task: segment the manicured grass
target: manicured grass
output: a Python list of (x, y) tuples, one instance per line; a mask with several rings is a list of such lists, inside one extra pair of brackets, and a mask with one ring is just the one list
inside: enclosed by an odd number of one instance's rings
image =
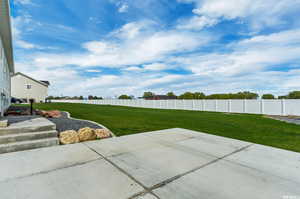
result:
[(173, 128), (178, 127), (217, 135), (251, 142), (290, 150), (300, 152), (300, 126), (266, 118), (260, 115), (240, 114), (232, 114), (207, 112), (176, 110), (166, 110), (137, 108), (117, 106), (90, 105), (86, 104), (74, 104), (52, 103), (50, 104), (35, 104), (33, 108), (48, 110), (52, 110), (56, 109), (70, 112), (73, 117), (83, 119), (91, 120), (102, 124), (114, 132), (118, 136), (163, 129)]

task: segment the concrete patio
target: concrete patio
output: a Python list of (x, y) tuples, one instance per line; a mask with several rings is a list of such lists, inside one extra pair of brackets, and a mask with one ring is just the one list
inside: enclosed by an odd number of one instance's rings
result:
[(300, 198), (300, 153), (292, 152), (236, 140), (206, 134), (183, 129), (167, 129), (169, 130), (158, 131), (78, 144), (52, 147), (0, 155), (0, 192), (3, 199), (131, 199), (241, 199), (263, 199)]

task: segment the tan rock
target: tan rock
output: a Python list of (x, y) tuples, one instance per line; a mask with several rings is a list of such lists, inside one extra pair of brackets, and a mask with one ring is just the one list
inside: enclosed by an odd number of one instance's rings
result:
[(61, 112), (57, 110), (54, 110), (50, 111), (41, 111), (37, 112), (39, 113), (43, 116), (49, 118), (60, 118), (61, 116)]
[(111, 137), (111, 132), (109, 130), (105, 129), (95, 129), (95, 133), (96, 133), (98, 139), (102, 139), (106, 138)]
[(73, 130), (69, 130), (67, 131), (61, 132), (59, 136), (60, 143), (63, 144), (71, 144), (78, 143), (79, 141), (79, 137), (77, 132)]
[(81, 142), (84, 141), (95, 140), (97, 137), (95, 133), (95, 130), (91, 128), (87, 127), (83, 128), (78, 131), (79, 139)]

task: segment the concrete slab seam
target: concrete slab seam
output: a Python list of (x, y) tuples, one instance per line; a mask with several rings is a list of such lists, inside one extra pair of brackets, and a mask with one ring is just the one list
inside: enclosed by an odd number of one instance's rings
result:
[[(289, 181), (300, 185), (299, 182), (291, 180), (292, 179), (285, 178), (281, 176), (277, 175), (274, 175), (274, 174), (264, 170), (259, 170), (261, 169), (256, 168), (243, 164), (243, 163), (228, 159), (223, 159), (223, 161), (224, 161), (238, 165), (241, 165), (239, 166), (244, 167), (250, 169), (255, 170), (259, 172), (267, 173), (272, 176), (274, 176), (283, 180)], [(258, 144), (256, 144), (251, 145), (254, 146)]]
[(63, 167), (57, 168), (51, 170), (43, 171), (27, 175), (21, 176), (14, 178), (8, 179), (1, 181), (0, 182), (2, 183), (9, 182), (9, 181), (21, 179), (34, 176), (38, 175), (45, 174), (53, 172), (60, 170), (69, 168), (83, 165), (99, 160), (103, 159), (102, 157), (98, 157), (98, 158), (91, 160), (79, 163), (77, 163)]
[[(175, 149), (180, 150), (186, 153), (189, 153), (193, 155), (204, 154), (208, 156), (209, 156), (216, 158), (220, 158), (214, 155), (203, 152), (196, 151), (192, 148), (185, 146), (180, 145), (176, 143), (174, 143), (164, 140), (157, 140), (157, 142), (163, 146)], [(193, 139), (193, 138), (189, 138), (185, 140), (192, 139)]]
[(131, 175), (125, 171), (125, 170), (121, 168), (116, 164), (114, 163), (106, 157), (101, 154), (92, 148), (87, 145), (86, 145), (89, 149), (96, 153), (100, 156), (105, 160), (108, 162), (122, 173), (124, 174), (136, 183), (142, 187), (143, 187), (144, 191), (137, 193), (127, 199), (133, 199), (139, 196), (149, 193), (153, 195), (159, 199), (161, 199), (156, 194), (152, 192), (152, 189), (150, 189), (144, 185), (144, 184), (140, 182)]
[[(147, 193), (151, 193), (152, 194), (159, 199), (160, 199), (154, 192), (153, 194), (153, 190), (164, 186), (186, 175), (196, 171), (202, 168), (203, 168), (230, 156), (237, 153), (242, 151), (250, 147), (255, 144), (250, 144), (234, 151), (233, 152), (216, 159), (206, 164), (200, 166), (184, 173), (180, 174), (168, 179), (153, 186), (148, 188), (129, 174), (124, 170), (110, 160), (109, 159), (88, 146), (87, 147), (91, 150), (97, 153), (101, 156), (107, 161), (119, 170), (137, 183), (145, 189), (145, 191), (138, 193), (135, 194), (131, 197), (127, 199), (134, 199), (134, 198), (142, 195)], [(171, 144), (166, 141), (162, 141), (166, 144)]]
[(194, 172), (200, 169), (210, 165), (230, 156), (237, 153), (242, 151), (250, 147), (255, 144), (250, 144), (235, 151), (226, 155), (216, 159), (212, 161), (198, 167), (186, 172), (175, 176), (153, 186), (149, 188), (152, 192), (155, 189), (160, 188), (182, 177), (186, 175)]

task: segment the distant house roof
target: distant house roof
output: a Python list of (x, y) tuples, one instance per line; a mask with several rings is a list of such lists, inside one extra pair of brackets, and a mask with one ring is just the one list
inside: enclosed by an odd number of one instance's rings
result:
[(4, 48), (4, 50), (7, 60), (8, 65), (10, 72), (14, 72), (13, 50), (12, 43), (12, 34), (11, 27), (10, 14), (9, 1), (7, 0), (0, 0), (0, 37), (1, 37)]
[(176, 96), (172, 96), (162, 95), (155, 95), (150, 97), (144, 98), (147, 100), (163, 100), (174, 99), (178, 98)]
[(20, 72), (16, 72), (18, 73), (15, 73), (12, 77), (19, 75), (23, 76), (27, 78), (40, 84), (47, 87), (51, 84), (50, 83), (49, 81), (40, 81), (26, 75)]
[(48, 85), (49, 87), (50, 83), (49, 81), (40, 80), (40, 82), (42, 82)]

